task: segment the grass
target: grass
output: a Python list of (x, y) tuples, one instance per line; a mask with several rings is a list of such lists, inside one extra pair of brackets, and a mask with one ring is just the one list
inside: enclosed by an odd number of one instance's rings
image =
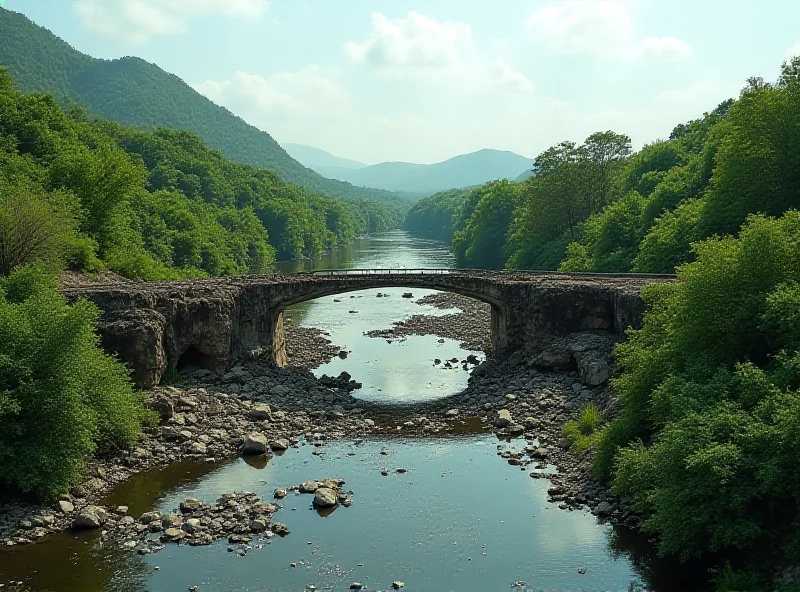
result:
[(161, 378), (160, 383), (161, 385), (170, 386), (174, 386), (179, 384), (182, 382), (182, 378), (180, 374), (176, 368), (172, 368), (165, 373)]
[(582, 451), (593, 447), (599, 439), (602, 432), (600, 429), (602, 422), (602, 415), (598, 407), (594, 403), (590, 403), (581, 408), (579, 415), (576, 419), (566, 422), (563, 427), (563, 434), (577, 450)]

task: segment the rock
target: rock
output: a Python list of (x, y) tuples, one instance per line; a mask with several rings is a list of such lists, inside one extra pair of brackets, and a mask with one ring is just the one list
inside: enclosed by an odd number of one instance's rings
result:
[(288, 491), (285, 489), (275, 489), (274, 492), (274, 498), (277, 499), (281, 499), (285, 498), (288, 494)]
[(179, 528), (183, 522), (182, 517), (177, 515), (172, 514), (163, 518), (161, 522), (162, 528), (167, 529), (175, 528)]
[(257, 403), (251, 407), (247, 414), (251, 419), (258, 420), (268, 420), (272, 421), (272, 414), (270, 406), (267, 404), (261, 403)]
[(291, 533), (288, 527), (284, 523), (276, 522), (271, 525), (271, 531), (280, 536), (285, 536)]
[(392, 582), (392, 587), (393, 589), (398, 590), (404, 587), (404, 582), (400, 581), (396, 581)]
[(338, 504), (336, 491), (325, 487), (321, 487), (315, 490), (313, 505), (317, 507), (332, 507)]
[(162, 538), (164, 540), (172, 541), (173, 542), (178, 541), (186, 537), (187, 533), (183, 530), (179, 528), (169, 528), (164, 531)]
[(284, 439), (274, 440), (270, 441), (269, 445), (272, 450), (277, 451), (284, 451), (289, 448), (289, 444), (288, 440)]
[(74, 510), (74, 505), (70, 501), (66, 500), (61, 500), (57, 502), (58, 510), (64, 514), (71, 514)]
[(607, 361), (603, 358), (595, 358), (580, 362), (579, 370), (581, 379), (585, 384), (592, 386), (598, 386), (603, 384), (609, 379), (610, 371)]
[(608, 516), (613, 512), (614, 508), (609, 502), (603, 501), (594, 508), (593, 513), (599, 516)]
[(250, 522), (250, 529), (254, 532), (263, 532), (267, 530), (267, 522), (262, 519), (255, 519)]
[(510, 426), (512, 423), (512, 417), (510, 411), (507, 409), (502, 409), (497, 412), (497, 417), (495, 420), (495, 426), (499, 428), (504, 428)]
[(413, 298), (413, 294), (410, 292), (405, 292), (402, 294), (402, 298), (404, 298), (408, 299)]
[(319, 482), (311, 480), (313, 481), (308, 481), (301, 484), (298, 489), (300, 493), (306, 494), (315, 493), (320, 486)]
[(71, 528), (76, 529), (90, 529), (99, 528), (105, 520), (106, 516), (106, 512), (101, 508), (94, 506), (89, 506), (81, 511), (73, 520), (71, 524)]
[(161, 513), (154, 511), (150, 511), (152, 512), (147, 512), (141, 515), (139, 519), (139, 523), (146, 525), (155, 522), (161, 522)]
[(350, 590), (360, 590), (363, 588), (363, 584), (359, 582), (353, 582), (349, 587)]
[(266, 436), (257, 432), (253, 432), (246, 436), (242, 448), (242, 454), (246, 455), (265, 454), (268, 449)]
[(455, 408), (453, 408), (448, 410), (445, 414), (445, 416), (450, 417), (455, 417), (459, 415), (459, 410)]
[(188, 498), (180, 503), (180, 511), (184, 513), (190, 513), (198, 510), (204, 506), (203, 502), (195, 498)]
[(166, 395), (162, 393), (157, 393), (150, 396), (145, 403), (147, 407), (158, 414), (163, 424), (174, 416), (174, 408), (171, 399)]
[(189, 454), (203, 455), (207, 454), (207, 446), (202, 442), (191, 442), (187, 444), (186, 449)]

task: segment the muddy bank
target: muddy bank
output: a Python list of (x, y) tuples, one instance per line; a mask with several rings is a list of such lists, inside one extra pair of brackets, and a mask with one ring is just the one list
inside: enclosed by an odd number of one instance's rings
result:
[(491, 310), (489, 305), (474, 299), (451, 293), (441, 292), (418, 299), (416, 303), (420, 305), (429, 305), (441, 309), (460, 309), (457, 313), (437, 316), (424, 314), (414, 315), (408, 319), (395, 322), (392, 328), (375, 330), (365, 333), (370, 337), (389, 339), (402, 339), (409, 335), (431, 335), (459, 341), (462, 349), (473, 351), (488, 351), (491, 337), (490, 323), (491, 319)]

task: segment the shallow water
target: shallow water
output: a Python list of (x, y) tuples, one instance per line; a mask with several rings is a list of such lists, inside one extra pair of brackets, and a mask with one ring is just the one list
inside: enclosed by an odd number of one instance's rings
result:
[[(416, 314), (443, 315), (459, 311), (418, 305), (415, 301), (436, 291), (421, 289), (388, 288), (367, 290), (321, 298), (290, 307), (284, 314), (284, 321), (329, 331), (331, 342), (350, 352), (346, 359), (335, 358), (313, 371), (319, 376), (326, 374), (335, 376), (346, 370), (364, 386), (352, 395), (367, 401), (383, 403), (419, 403), (452, 395), (466, 387), (469, 374), (458, 365), (451, 369), (432, 363), (435, 358), (464, 360), (470, 353), (485, 359), (483, 352), (462, 350), (458, 341), (430, 336), (412, 336), (389, 343), (385, 339), (368, 337), (363, 334), (372, 329), (390, 328), (395, 321), (406, 319)], [(394, 231), (380, 236), (360, 239), (348, 247), (334, 251), (320, 259), (279, 264), (285, 272), (335, 268), (348, 269), (454, 268), (454, 258), (442, 243), (412, 237), (402, 231)], [(411, 291), (413, 299), (402, 298), (403, 293)], [(379, 292), (389, 297), (377, 298)]]
[[(524, 447), (522, 438), (506, 444), (466, 423), (457, 427), (458, 437), (371, 439), (357, 446), (349, 441), (330, 443), (318, 450), (306, 445), (265, 462), (232, 459), (218, 464), (186, 462), (142, 474), (117, 488), (105, 503), (128, 505), (134, 517), (153, 508), (172, 510), (184, 497), (193, 496), (212, 502), (224, 492), (250, 490), (270, 499), (273, 490), (311, 479), (342, 477), (354, 492), (352, 508), (339, 508), (324, 519), (310, 508), (311, 495), (290, 495), (274, 518), (293, 530), (285, 539), (255, 540), (245, 556), (229, 551), (225, 541), (207, 547), (169, 546), (155, 555), (145, 556), (99, 546), (99, 532), (53, 536), (25, 548), (0, 549), (0, 583), (22, 580), (21, 590), (83, 591), (179, 591), (197, 585), (199, 591), (259, 592), (316, 590), (346, 591), (352, 582), (362, 582), (368, 590), (388, 590), (393, 581), (402, 580), (408, 592), (520, 590), (555, 590), (569, 592), (651, 590), (658, 592), (702, 592), (703, 570), (658, 560), (650, 543), (630, 531), (601, 524), (589, 513), (564, 511), (546, 501), (547, 479), (534, 479), (497, 456), (497, 446)], [(316, 371), (331, 375), (346, 370), (365, 385), (355, 396), (385, 403), (421, 402), (456, 393), (465, 385), (469, 374), (459, 368), (448, 370), (433, 366), (433, 358), (464, 358), (469, 354), (450, 339), (441, 344), (432, 336), (414, 336), (392, 343), (363, 336), (365, 330), (391, 327), (392, 322), (416, 314), (446, 314), (401, 298), (403, 289), (391, 289), (389, 298), (375, 298), (375, 290), (312, 301), (288, 310), (287, 321), (328, 330), (334, 343), (353, 351), (346, 360), (336, 359)], [(302, 262), (296, 265), (326, 267), (445, 267), (453, 264), (444, 246), (396, 232), (383, 237), (362, 240), (320, 262)], [(431, 292), (413, 289), (415, 299)], [(393, 472), (398, 466), (409, 469), (404, 475)], [(515, 581), (524, 581), (527, 586), (511, 588)]]
[[(536, 480), (497, 457), (497, 446), (521, 446), (524, 440), (505, 445), (489, 434), (450, 438), (369, 440), (357, 446), (350, 442), (335, 442), (318, 449), (323, 456), (312, 455), (313, 446), (295, 448), (257, 468), (239, 459), (218, 466), (186, 463), (141, 475), (118, 488), (107, 503), (129, 505), (135, 515), (154, 507), (163, 511), (174, 510), (183, 498), (193, 496), (209, 502), (228, 491), (255, 491), (268, 500), (275, 488), (295, 485), (313, 478), (341, 477), (354, 492), (352, 508), (339, 508), (324, 519), (311, 508), (311, 495), (292, 494), (274, 518), (287, 524), (292, 532), (287, 538), (254, 539), (245, 557), (229, 551), (225, 540), (207, 547), (169, 546), (157, 554), (141, 557), (128, 552), (96, 548), (96, 534), (61, 535), (29, 548), (0, 553), (0, 567), (7, 579), (24, 579), (34, 590), (126, 590), (176, 591), (199, 585), (199, 590), (262, 591), (302, 591), (310, 584), (321, 590), (347, 590), (352, 582), (361, 582), (370, 590), (387, 590), (394, 580), (404, 581), (409, 592), (440, 590), (475, 591), (510, 590), (512, 581), (525, 581), (529, 589), (575, 591), (640, 590), (647, 584), (628, 555), (637, 549), (615, 549), (621, 544), (619, 534), (587, 513), (562, 511), (546, 501), (547, 480)], [(689, 590), (677, 571), (641, 555), (638, 560), (657, 567), (656, 591)], [(394, 472), (399, 466), (409, 470), (404, 475)]]

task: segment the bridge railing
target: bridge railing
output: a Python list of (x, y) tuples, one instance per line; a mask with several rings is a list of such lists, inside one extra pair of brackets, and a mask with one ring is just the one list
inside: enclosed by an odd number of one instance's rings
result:
[(582, 278), (605, 278), (666, 280), (676, 278), (674, 274), (619, 273), (595, 272), (564, 272), (520, 269), (510, 270), (500, 270), (457, 268), (399, 268), (393, 269), (388, 268), (384, 269), (341, 269), (319, 270), (304, 272), (297, 272), (299, 276), (306, 274), (328, 276), (359, 276), (382, 275), (435, 275), (458, 274), (504, 276), (510, 277), (519, 276), (543, 275)]
[(381, 275), (445, 275), (459, 270), (436, 268), (426, 268), (412, 269), (402, 268), (388, 269), (343, 269), (317, 270), (309, 272), (311, 275), (334, 276), (358, 276)]

